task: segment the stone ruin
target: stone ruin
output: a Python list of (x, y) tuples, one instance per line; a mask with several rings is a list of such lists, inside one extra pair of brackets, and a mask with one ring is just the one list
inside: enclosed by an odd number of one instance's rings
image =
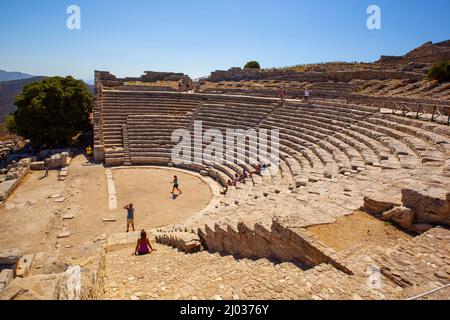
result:
[[(313, 72), (300, 75), (287, 71), (261, 71), (234, 69), (213, 74), (210, 81), (229, 79), (231, 83), (222, 91), (179, 92), (135, 84), (139, 82), (180, 81), (185, 77), (181, 74), (147, 73), (142, 77), (119, 79), (107, 72), (96, 71), (94, 110), (94, 158), (107, 166), (162, 166), (198, 172), (218, 188), (238, 174), (256, 169), (253, 164), (228, 162), (207, 164), (175, 165), (172, 160), (172, 132), (177, 129), (193, 130), (195, 121), (203, 121), (203, 132), (211, 128), (225, 131), (229, 128), (280, 130), (280, 165), (277, 171), (271, 166), (260, 176), (225, 195), (215, 194), (209, 206), (183, 222), (147, 231), (163, 251), (151, 261), (152, 266), (175, 264), (178, 272), (170, 277), (156, 267), (144, 269), (165, 283), (137, 280), (143, 271), (140, 266), (149, 260), (124, 266), (125, 259), (131, 259), (129, 249), (136, 241), (138, 233), (106, 235), (97, 241), (103, 243), (95, 259), (77, 266), (67, 266), (43, 279), (32, 277), (28, 281), (47, 281), (51, 284), (46, 296), (55, 299), (141, 298), (142, 290), (152, 291), (142, 298), (155, 299), (159, 298), (290, 299), (404, 299), (432, 290), (440, 290), (449, 284), (450, 232), (450, 128), (444, 119), (437, 121), (431, 113), (438, 112), (448, 116), (448, 89), (445, 84), (428, 87), (406, 85), (422, 78), (421, 67), (409, 65), (408, 71), (392, 70)], [(362, 244), (350, 250), (334, 250), (309, 230), (313, 226), (332, 225), (360, 209), (412, 237), (398, 242), (394, 247)], [(333, 94), (323, 95), (306, 102), (296, 99), (281, 101), (272, 94), (257, 94), (286, 82), (297, 85), (296, 81), (305, 81)], [(357, 81), (400, 81), (398, 86), (379, 87), (384, 96), (356, 94), (345, 91)], [(395, 106), (379, 101), (397, 101), (434, 106), (439, 102), (439, 108), (423, 108), (415, 114), (395, 114)], [(3, 297), (11, 298), (24, 283), (6, 286), (16, 274), (10, 264), (1, 273), (5, 289)], [(219, 296), (203, 286), (205, 276), (212, 282), (223, 281), (220, 288), (243, 286), (246, 290), (231, 290)], [(369, 270), (376, 270), (384, 285), (380, 288), (367, 288)], [(427, 90), (439, 99), (419, 99), (411, 94)], [(219, 269), (235, 276), (226, 280), (216, 276)], [(204, 145), (192, 145), (193, 154), (202, 152)], [(410, 94), (400, 97), (392, 94), (405, 88)], [(245, 155), (250, 151), (239, 145), (235, 153)], [(170, 278), (179, 291), (170, 292)], [(30, 166), (38, 169), (40, 164), (33, 161)], [(53, 159), (59, 164), (66, 155)], [(205, 264), (209, 269), (196, 273)], [(192, 286), (186, 274), (198, 285)], [(136, 292), (132, 295), (127, 294), (131, 287)], [(77, 279), (79, 286), (73, 286), (73, 279)], [(37, 293), (29, 297), (39, 298)]]
[(49, 165), (48, 166), (49, 170), (59, 170), (59, 176), (60, 180), (64, 180), (67, 175), (67, 168), (70, 164), (71, 159), (69, 150), (44, 150), (38, 155), (22, 155), (19, 157), (26, 157), (18, 161), (13, 160), (12, 162), (8, 164), (6, 168), (0, 170), (0, 203), (4, 202), (7, 198), (18, 186), (23, 178), (31, 171), (41, 171), (45, 170), (45, 159), (47, 159)]
[(167, 91), (172, 92), (179, 91), (181, 85), (182, 92), (193, 88), (193, 82), (190, 77), (182, 73), (159, 72), (147, 71), (140, 77), (134, 77), (118, 78), (106, 71), (100, 72), (100, 71), (95, 74), (96, 82), (101, 82), (106, 87), (110, 87), (119, 90), (130, 90), (153, 91)]
[[(359, 209), (364, 210), (381, 220), (390, 222), (405, 232), (424, 236), (423, 241), (429, 236), (447, 242), (450, 213), (449, 197), (450, 183), (450, 131), (448, 125), (426, 121), (419, 118), (399, 116), (382, 110), (376, 103), (370, 104), (333, 98), (318, 98), (309, 103), (294, 99), (282, 102), (275, 98), (250, 95), (219, 94), (214, 92), (184, 93), (116, 89), (97, 77), (94, 117), (95, 145), (95, 158), (109, 166), (155, 165), (188, 169), (210, 177), (223, 185), (236, 174), (255, 169), (250, 165), (224, 162), (211, 165), (173, 165), (171, 158), (172, 143), (171, 136), (173, 130), (183, 128), (192, 132), (194, 121), (202, 121), (205, 130), (212, 128), (223, 130), (230, 128), (280, 129), (281, 135), (281, 164), (279, 173), (267, 172), (267, 176), (220, 200), (220, 204), (180, 224), (159, 229), (153, 233), (157, 242), (194, 255), (206, 248), (210, 251), (246, 258), (270, 258), (280, 261), (297, 263), (307, 269), (328, 265), (353, 279), (358, 279), (362, 266), (337, 253), (313, 237), (305, 228), (313, 225), (328, 224)], [(419, 79), (424, 74), (395, 71), (378, 71), (362, 73), (306, 74), (295, 80), (327, 81), (334, 77), (349, 77), (332, 80), (345, 81), (352, 79)], [(233, 69), (228, 72), (213, 73), (210, 80), (224, 80), (215, 77), (229, 77), (234, 81), (244, 78), (253, 78), (265, 81), (263, 77), (290, 80), (289, 72)], [(392, 297), (409, 286), (399, 285), (392, 267), (385, 275), (393, 281), (392, 292), (386, 291), (386, 296)], [(380, 261), (389, 255), (385, 252), (378, 252)], [(442, 253), (449, 259), (445, 244)], [(405, 246), (402, 250), (416, 250)], [(243, 154), (247, 150), (236, 150)]]

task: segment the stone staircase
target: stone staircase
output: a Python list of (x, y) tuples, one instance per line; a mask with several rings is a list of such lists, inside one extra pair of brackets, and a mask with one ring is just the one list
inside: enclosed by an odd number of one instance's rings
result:
[[(352, 272), (345, 272), (329, 263), (323, 262), (307, 268), (292, 262), (282, 262), (255, 256), (251, 258), (236, 255), (226, 255), (224, 249), (217, 253), (205, 251), (189, 254), (160, 244), (154, 244), (155, 251), (150, 255), (138, 257), (131, 255), (134, 242), (125, 247), (126, 241), (117, 246), (109, 246), (106, 256), (104, 286), (106, 299), (156, 300), (175, 299), (197, 300), (280, 299), (304, 300), (347, 299), (363, 300), (406, 299), (449, 284), (450, 270), (447, 270), (449, 251), (449, 234), (447, 229), (436, 228), (410, 241), (404, 240), (394, 248), (376, 247), (363, 247), (332, 254), (335, 259), (340, 259)], [(167, 234), (166, 239), (181, 239), (194, 238), (192, 234)], [(379, 278), (373, 278), (370, 270), (380, 270)], [(161, 240), (164, 235), (159, 233), (156, 238)], [(248, 248), (245, 240), (241, 247)], [(248, 234), (241, 229), (241, 236)], [(304, 239), (310, 237), (303, 233)], [(166, 242), (170, 246), (177, 246)], [(224, 238), (223, 243), (228, 243)]]

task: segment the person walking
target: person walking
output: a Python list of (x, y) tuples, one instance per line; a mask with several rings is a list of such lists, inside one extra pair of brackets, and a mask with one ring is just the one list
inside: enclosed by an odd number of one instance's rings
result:
[(178, 177), (176, 176), (174, 176), (174, 180), (172, 181), (173, 187), (172, 192), (170, 192), (174, 195), (175, 190), (177, 190), (180, 194), (181, 196), (182, 192), (179, 188), (179, 184)]

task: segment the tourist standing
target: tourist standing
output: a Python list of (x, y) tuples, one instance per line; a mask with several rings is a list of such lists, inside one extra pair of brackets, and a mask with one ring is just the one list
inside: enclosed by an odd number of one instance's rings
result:
[(285, 96), (286, 92), (284, 88), (285, 87), (281, 87), (280, 92), (280, 97), (281, 101), (284, 101)]
[(92, 154), (92, 149), (90, 145), (89, 144), (86, 148), (86, 154), (89, 162), (90, 160), (91, 162)]
[(7, 162), (7, 154), (4, 150), (1, 154), (0, 159), (0, 167), (3, 168), (6, 166)]
[(130, 225), (132, 226), (133, 231), (135, 231), (134, 216), (135, 210), (132, 203), (128, 205), (123, 208), (126, 210), (127, 210), (127, 231), (126, 231), (128, 234)]
[(311, 92), (307, 89), (305, 89), (304, 94), (304, 99), (307, 103), (309, 101), (310, 93)]
[(137, 240), (136, 249), (135, 247), (134, 255), (138, 256), (145, 255), (146, 255), (156, 250), (152, 248), (150, 241), (147, 236), (147, 234), (145, 230), (142, 230), (140, 239)]
[(49, 160), (47, 157), (44, 161), (44, 167), (45, 173), (44, 177), (48, 177), (49, 175)]

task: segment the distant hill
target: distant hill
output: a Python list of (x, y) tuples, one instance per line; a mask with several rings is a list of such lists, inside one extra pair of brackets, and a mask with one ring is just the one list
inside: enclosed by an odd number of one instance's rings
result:
[(405, 64), (410, 62), (433, 63), (438, 62), (444, 60), (450, 60), (450, 40), (446, 40), (438, 43), (428, 42), (424, 44), (419, 47), (412, 50), (403, 56), (382, 56), (378, 62), (383, 63), (403, 63)]
[(35, 76), (19, 72), (9, 72), (1, 70), (0, 71), (0, 81), (10, 81), (27, 79), (35, 77)]
[[(10, 114), (15, 111), (15, 104), (14, 106), (16, 96), (21, 93), (25, 85), (35, 82), (44, 80), (47, 77), (33, 77), (28, 79), (9, 81), (0, 81), (0, 122), (3, 122), (4, 117), (8, 116)], [(86, 85), (89, 91), (92, 95), (94, 92), (94, 86), (87, 84)]]

